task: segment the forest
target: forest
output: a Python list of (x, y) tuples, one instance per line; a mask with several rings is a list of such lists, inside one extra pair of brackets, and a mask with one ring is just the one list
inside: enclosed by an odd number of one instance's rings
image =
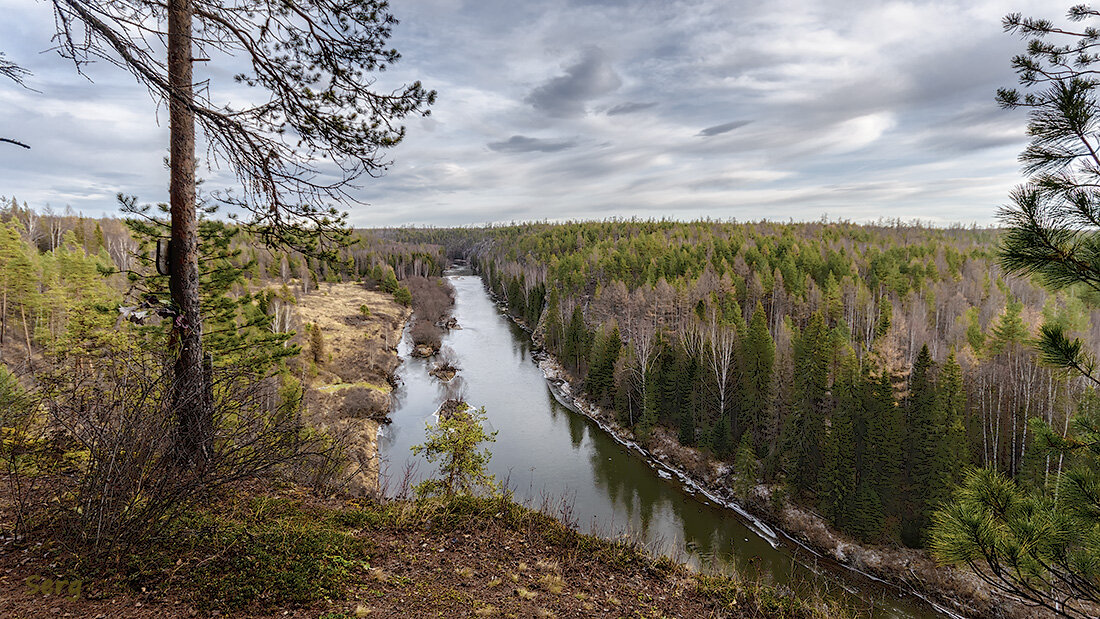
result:
[[(363, 230), (335, 261), (267, 249), (232, 226), (206, 219), (202, 231), (209, 258), (217, 264), (204, 279), (204, 305), (215, 334), (208, 341), (221, 364), (245, 362), (261, 371), (278, 362), (297, 326), (282, 308), (324, 283), (365, 278), (427, 317), (413, 328), (418, 341), (439, 346), (439, 326), (451, 302), (426, 276), (441, 275), (447, 256), (469, 258), (513, 315), (538, 331), (545, 346), (580, 381), (591, 400), (611, 410), (645, 442), (660, 428), (686, 446), (699, 446), (732, 465), (732, 477), (782, 483), (797, 500), (818, 509), (838, 528), (865, 540), (924, 546), (931, 510), (949, 496), (967, 465), (995, 468), (1026, 484), (1040, 488), (1058, 478), (1067, 462), (1036, 450), (1028, 421), (1036, 417), (1065, 432), (1077, 408), (1090, 405), (1083, 380), (1044, 366), (1030, 343), (1042, 323), (1056, 322), (1095, 346), (1097, 313), (1073, 292), (1050, 293), (1027, 279), (1003, 274), (996, 259), (997, 230), (932, 228), (899, 222), (884, 225), (618, 221), (453, 229)], [(159, 222), (146, 208), (141, 219), (89, 219), (72, 214), (40, 213), (9, 198), (5, 203), (0, 285), (0, 347), (8, 364), (33, 361), (39, 349), (69, 355), (114, 328), (122, 304), (131, 318), (155, 312), (167, 286), (151, 264)]]
[[(293, 309), (300, 296), (334, 282), (363, 281), (415, 309), (414, 342), (437, 348), (453, 293), (435, 283), (450, 259), (468, 258), (500, 301), (567, 370), (590, 401), (609, 411), (642, 442), (671, 441), (701, 450), (727, 465), (726, 484), (746, 499), (766, 487), (773, 505), (787, 498), (822, 515), (835, 528), (865, 542), (928, 547), (934, 512), (948, 500), (971, 466), (996, 470), (1030, 489), (1052, 489), (1077, 456), (1052, 456), (1029, 422), (1037, 419), (1072, 438), (1071, 418), (1089, 415), (1096, 402), (1084, 379), (1048, 366), (1032, 344), (1041, 324), (1060, 324), (1069, 335), (1097, 345), (1097, 312), (1080, 290), (1054, 292), (1001, 270), (997, 254), (1001, 230), (906, 224), (627, 221), (539, 223), (481, 228), (363, 230), (331, 260), (269, 249), (243, 230), (215, 219), (204, 219), (203, 311), (211, 331), (206, 342), (221, 367), (247, 366), (274, 378), (268, 410), (306, 382), (319, 349)], [(6, 198), (0, 242), (0, 353), (17, 377), (101, 353), (105, 340), (140, 337), (158, 342), (166, 285), (156, 272), (157, 238), (166, 234), (153, 209), (123, 198), (125, 218), (86, 218), (73, 213), (41, 212)], [(296, 356), (307, 346), (314, 357)]]
[(1027, 278), (1003, 274), (997, 258), (997, 229), (937, 228), (899, 222), (863, 226), (844, 222), (806, 224), (631, 221), (502, 226), (479, 229), (397, 231), (402, 240), (445, 244), (450, 255), (469, 255), (512, 314), (538, 330), (546, 346), (572, 373), (592, 400), (611, 410), (645, 442), (660, 427), (684, 445), (699, 446), (732, 465), (731, 485), (739, 478), (781, 483), (796, 500), (819, 510), (836, 527), (866, 541), (890, 541), (925, 547), (932, 511), (949, 497), (968, 466), (993, 468), (1033, 488), (1055, 483), (1068, 463), (1039, 448), (1028, 422), (1037, 418), (1066, 433), (1071, 418), (1094, 401), (1084, 396), (1087, 381), (1042, 364), (1031, 343), (1041, 324), (1057, 324), (1096, 347), (1099, 315), (1077, 291), (1051, 293)]

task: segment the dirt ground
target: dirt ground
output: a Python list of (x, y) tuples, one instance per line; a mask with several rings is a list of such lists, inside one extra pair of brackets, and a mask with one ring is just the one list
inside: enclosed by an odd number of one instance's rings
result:
[[(0, 616), (7, 618), (60, 617), (149, 619), (209, 616), (343, 619), (357, 617), (403, 618), (408, 617), (560, 617), (804, 617), (803, 613), (786, 608), (786, 594), (773, 592), (761, 597), (751, 583), (742, 588), (708, 584), (691, 571), (667, 561), (655, 561), (627, 547), (620, 547), (585, 536), (566, 534), (539, 515), (496, 518), (489, 510), (405, 523), (368, 526), (354, 532), (370, 549), (362, 558), (370, 567), (360, 572), (340, 599), (300, 607), (250, 608), (236, 612), (201, 611), (187, 590), (118, 593), (117, 584), (107, 593), (95, 582), (83, 583), (79, 598), (68, 596), (68, 589), (44, 593), (30, 589), (27, 579), (49, 572), (53, 554), (40, 548), (0, 551)], [(760, 612), (769, 605), (775, 612)], [(340, 500), (324, 499), (330, 505)]]
[[(392, 295), (375, 290), (369, 290), (357, 283), (326, 283), (313, 292), (300, 298), (297, 310), (301, 326), (312, 323), (319, 326), (327, 358), (312, 368), (307, 403), (310, 423), (336, 437), (344, 443), (349, 463), (347, 491), (357, 495), (367, 495), (377, 490), (379, 466), (376, 450), (376, 440), (379, 423), (384, 422), (390, 411), (390, 378), (399, 363), (396, 348), (410, 311), (394, 301)], [(369, 311), (365, 314), (360, 310), (364, 305)], [(303, 359), (309, 355), (307, 343)]]

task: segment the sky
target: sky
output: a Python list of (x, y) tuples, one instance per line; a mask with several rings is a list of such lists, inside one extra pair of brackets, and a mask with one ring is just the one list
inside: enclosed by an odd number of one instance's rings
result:
[[(418, 79), (439, 94), (430, 117), (409, 119), (407, 139), (389, 153), (395, 163), (383, 178), (364, 180), (346, 209), (354, 226), (465, 225), (512, 221), (622, 218), (873, 221), (898, 218), (935, 224), (992, 224), (1011, 187), (1023, 180), (1016, 157), (1025, 145), (1026, 113), (1001, 110), (993, 100), (997, 87), (1016, 85), (1010, 61), (1025, 43), (1001, 30), (1000, 18), (1011, 12), (1060, 20), (1068, 7), (1045, 0), (964, 0), (939, 2), (659, 0), (391, 0), (391, 8), (400, 22), (391, 41), (404, 58), (380, 78), (380, 88)], [(104, 62), (89, 68), (85, 78), (50, 49), (55, 24), (49, 3), (37, 0), (0, 0), (0, 52), (33, 72), (23, 87), (0, 80), (0, 135), (29, 143), (31, 151), (0, 143), (0, 194), (38, 208), (71, 209), (92, 216), (117, 214), (116, 193), (136, 194), (143, 203), (167, 200), (167, 112), (130, 75)], [(196, 69), (215, 97), (244, 97), (228, 79), (228, 63), (209, 62)], [(234, 179), (225, 169), (201, 169), (207, 188), (231, 187)]]

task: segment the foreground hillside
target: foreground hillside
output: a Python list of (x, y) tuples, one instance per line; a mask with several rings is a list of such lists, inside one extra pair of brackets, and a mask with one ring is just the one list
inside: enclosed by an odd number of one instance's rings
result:
[[(453, 498), (428, 502), (319, 499), (307, 491), (288, 486), (270, 490), (244, 486), (183, 517), (178, 524), (132, 554), (104, 564), (75, 553), (60, 540), (48, 544), (24, 546), (5, 540), (0, 553), (0, 616), (13, 617), (55, 616), (133, 618), (210, 616), (247, 617), (430, 617), (838, 617), (848, 613), (836, 608), (813, 608), (801, 595), (731, 578), (700, 576), (668, 560), (651, 558), (630, 545), (579, 534), (559, 522), (504, 499)], [(80, 596), (70, 596), (72, 582), (79, 582)], [(56, 593), (53, 581), (66, 582)]]

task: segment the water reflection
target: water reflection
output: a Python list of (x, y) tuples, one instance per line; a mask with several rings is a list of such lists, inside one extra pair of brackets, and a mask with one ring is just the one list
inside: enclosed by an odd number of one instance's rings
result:
[[(555, 401), (551, 407), (552, 414), (555, 418), (560, 414), (564, 415), (568, 424), (570, 441), (575, 451), (580, 449), (585, 436), (585, 422), (580, 415), (573, 414), (562, 407)], [(547, 390), (549, 395), (549, 386)], [(561, 413), (558, 412), (561, 408)]]

